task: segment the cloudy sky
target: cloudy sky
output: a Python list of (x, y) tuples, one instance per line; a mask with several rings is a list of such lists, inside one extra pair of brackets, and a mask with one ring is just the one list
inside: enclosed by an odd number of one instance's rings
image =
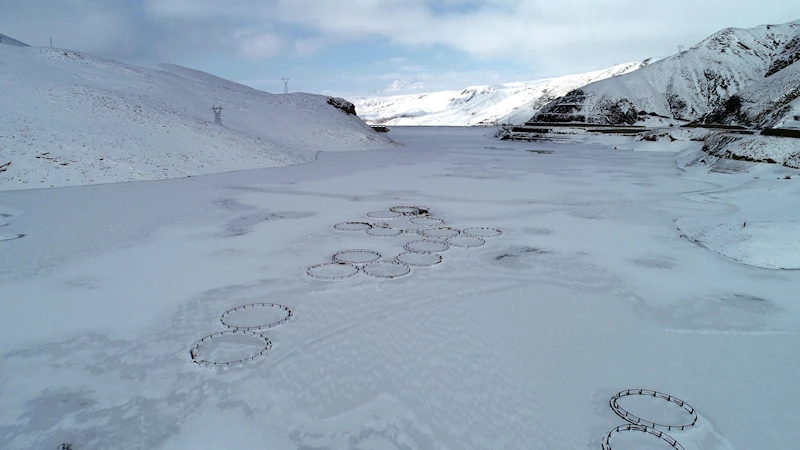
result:
[(283, 91), (281, 77), (291, 77), (290, 90), (353, 96), (375, 93), (398, 79), (418, 80), (429, 89), (460, 88), (471, 85), (527, 80), (599, 69), (619, 63), (675, 53), (679, 45), (689, 47), (712, 33), (726, 27), (750, 27), (765, 23), (779, 23), (800, 19), (800, 0), (571, 0), (0, 0), (0, 32), (33, 45), (48, 45), (51, 35), (56, 46), (75, 49), (135, 64), (170, 62), (202, 70), (268, 91)]

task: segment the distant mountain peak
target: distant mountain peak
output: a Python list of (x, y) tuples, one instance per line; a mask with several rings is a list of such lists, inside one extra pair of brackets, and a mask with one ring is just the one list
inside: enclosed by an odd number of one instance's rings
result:
[[(466, 87), (458, 90), (446, 90), (425, 88), (419, 80), (397, 80), (387, 89), (370, 98), (360, 98), (355, 100), (357, 110), (361, 118), (370, 123), (394, 125), (450, 125), (461, 126), (493, 124), (503, 122), (522, 123), (549, 101), (590, 82), (637, 70), (645, 62), (632, 62), (588, 73), (529, 81)], [(416, 92), (423, 89), (429, 89), (426, 93)]]
[(640, 124), (652, 121), (651, 117), (659, 117), (669, 121), (684, 122), (702, 120), (708, 123), (736, 124), (768, 128), (795, 118), (800, 112), (800, 21), (777, 25), (764, 25), (748, 29), (727, 28), (712, 35), (685, 51), (649, 64), (633, 73), (592, 83), (569, 95), (556, 99), (544, 107), (531, 120), (535, 122), (570, 122), (608, 124)]

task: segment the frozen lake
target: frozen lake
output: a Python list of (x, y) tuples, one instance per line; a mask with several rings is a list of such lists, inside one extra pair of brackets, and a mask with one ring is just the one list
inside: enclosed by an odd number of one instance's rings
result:
[[(77, 450), (100, 448), (441, 449), (597, 449), (608, 430), (624, 423), (608, 405), (614, 393), (640, 387), (674, 395), (696, 408), (697, 424), (688, 430), (667, 432), (688, 450), (797, 448), (800, 437), (800, 346), (800, 271), (770, 270), (736, 262), (682, 237), (683, 224), (732, 223), (751, 205), (758, 223), (770, 223), (777, 211), (798, 211), (796, 186), (773, 177), (774, 166), (760, 166), (747, 174), (710, 174), (698, 168), (680, 169), (674, 153), (636, 152), (589, 144), (499, 142), (490, 138), (490, 129), (396, 128), (389, 136), (406, 146), (370, 152), (324, 153), (312, 164), (171, 180), (23, 191), (0, 192), (0, 236), (26, 236), (0, 242), (0, 330), (0, 446), (9, 449), (54, 448), (67, 441)], [(449, 228), (494, 227), (503, 233), (474, 248), (450, 246), (433, 267), (412, 267), (409, 275), (385, 280), (361, 272), (340, 281), (320, 281), (306, 275), (307, 267), (328, 262), (337, 251), (365, 248), (391, 261), (437, 221), (409, 221), (408, 217), (373, 219), (366, 214), (404, 205), (424, 205)], [(276, 303), (292, 309), (290, 321), (261, 331), (273, 343), (269, 353), (230, 368), (194, 365), (189, 351), (202, 337), (228, 329), (219, 321), (223, 312), (247, 303)], [(623, 403), (628, 411), (646, 420), (682, 421), (686, 412), (658, 398), (629, 398)], [(262, 341), (249, 335), (198, 347), (214, 358), (246, 358), (264, 347)], [(340, 222), (386, 222), (390, 229), (419, 230), (394, 237), (333, 229)], [(670, 446), (641, 432), (611, 438), (615, 449)], [(264, 311), (248, 320), (238, 311), (237, 320), (250, 326), (282, 319), (282, 312)], [(394, 266), (374, 270), (391, 274)], [(781, 216), (784, 225), (798, 218)]]

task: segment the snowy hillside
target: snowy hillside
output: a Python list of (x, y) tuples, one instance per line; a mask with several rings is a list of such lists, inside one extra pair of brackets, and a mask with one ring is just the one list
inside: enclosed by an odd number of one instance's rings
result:
[[(295, 164), (313, 160), (318, 151), (371, 149), (388, 146), (389, 139), (374, 132), (358, 118), (328, 104), (329, 97), (306, 94), (273, 95), (190, 69), (172, 65), (144, 68), (119, 63), (68, 50), (0, 45), (0, 105), (0, 184), (0, 190), (171, 178), (244, 169)], [(211, 106), (222, 104), (222, 126), (215, 125)]]
[(765, 77), (755, 82), (717, 108), (701, 120), (707, 123), (717, 123), (750, 126), (760, 128), (800, 128), (800, 61), (800, 28), (798, 28), (798, 34), (788, 42), (776, 57)]
[(21, 47), (28, 47), (29, 45), (15, 39), (14, 39), (2, 34), (0, 34), (0, 44), (2, 44)]
[(587, 73), (533, 81), (471, 87), (461, 90), (449, 90), (429, 93), (354, 99), (360, 117), (370, 123), (394, 125), (448, 125), (459, 126), (489, 124), (508, 121), (510, 115), (512, 123), (522, 123), (545, 104), (569, 91), (592, 82), (631, 72), (649, 63), (649, 60), (642, 63), (629, 63), (617, 65), (607, 69)]
[[(723, 105), (733, 95), (754, 88), (754, 98), (776, 102), (787, 92), (784, 88), (773, 89), (774, 85), (789, 86), (793, 80), (795, 88), (800, 80), (792, 62), (797, 59), (797, 44), (800, 34), (800, 21), (779, 25), (765, 25), (750, 29), (726, 29), (715, 34), (686, 51), (654, 63), (640, 71), (591, 84), (552, 102), (533, 118), (534, 121), (564, 122), (569, 121), (601, 123), (634, 124), (647, 113), (685, 121), (696, 120)], [(757, 90), (758, 85), (770, 86), (768, 90)], [(765, 82), (774, 76), (780, 83)], [(776, 122), (784, 119), (772, 117), (769, 121)]]

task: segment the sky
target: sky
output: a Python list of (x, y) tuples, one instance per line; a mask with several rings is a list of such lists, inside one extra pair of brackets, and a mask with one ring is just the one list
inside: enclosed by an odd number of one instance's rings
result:
[(283, 92), (282, 77), (289, 77), (289, 90), (353, 97), (392, 93), (386, 89), (397, 79), (418, 83), (427, 91), (536, 79), (598, 70), (615, 64), (671, 55), (681, 46), (689, 47), (724, 27), (751, 27), (767, 23), (781, 23), (800, 19), (800, 0), (660, 0), (183, 0), (0, 0), (0, 32), (33, 45), (48, 45), (51, 36), (56, 47), (73, 49), (133, 64), (167, 62), (187, 66), (271, 92)]

